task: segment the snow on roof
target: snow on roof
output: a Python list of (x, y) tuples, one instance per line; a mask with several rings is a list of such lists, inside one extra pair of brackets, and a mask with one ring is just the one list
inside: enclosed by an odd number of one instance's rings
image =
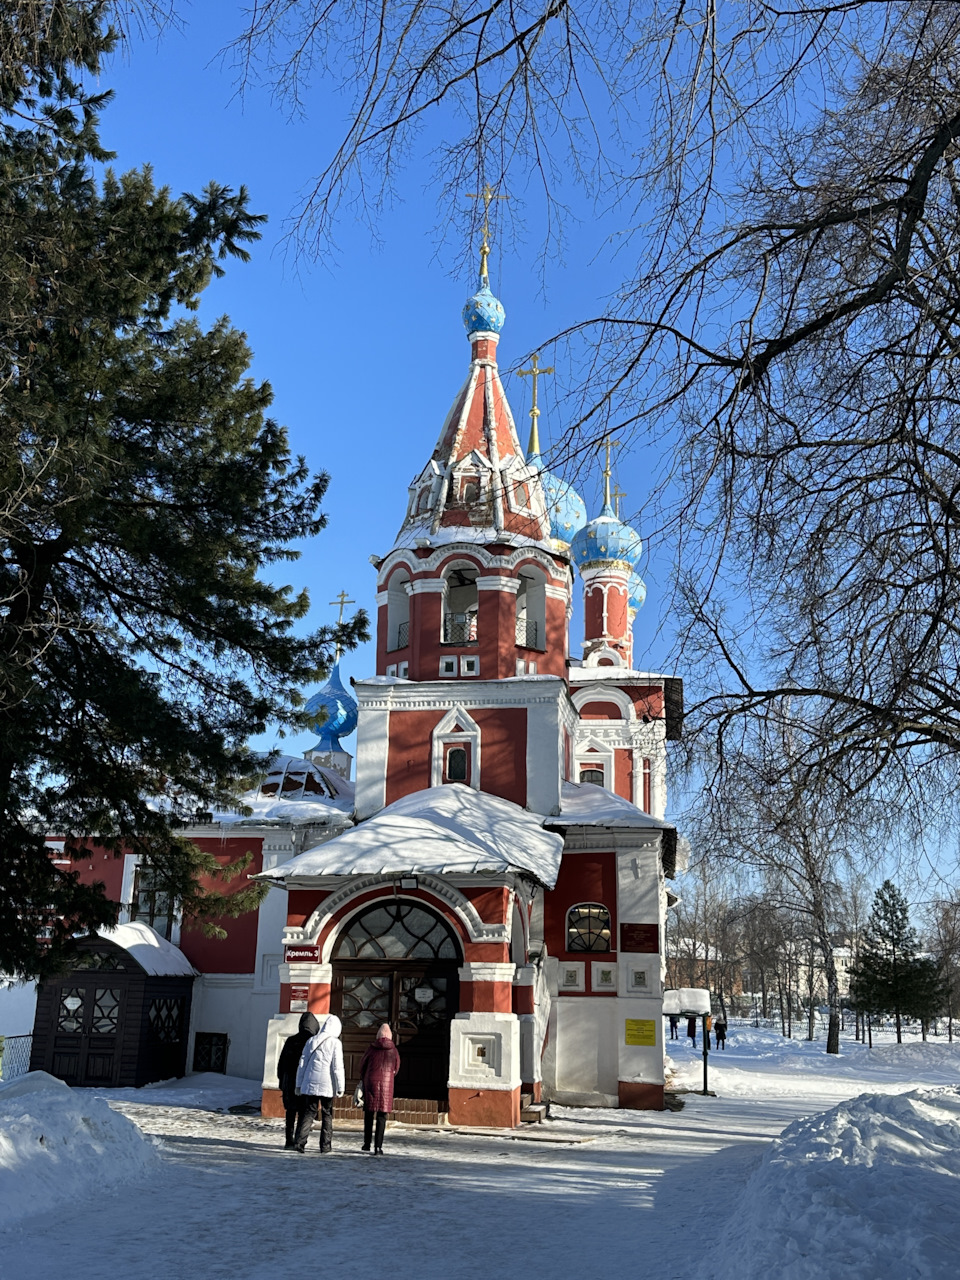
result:
[(596, 826), (612, 828), (653, 828), (661, 830), (673, 830), (672, 824), (656, 819), (625, 799), (603, 787), (594, 784), (563, 782), (561, 788), (561, 808), (559, 814), (544, 819), (545, 824), (551, 826)]
[(282, 883), (307, 877), (350, 874), (463, 873), (518, 871), (530, 874), (546, 887), (553, 887), (557, 878), (563, 846), (561, 836), (542, 830), (543, 816), (533, 814), (506, 800), (459, 784), (449, 784), (412, 793), (392, 803), (368, 820), (258, 877)]
[(659, 682), (673, 677), (665, 673), (642, 672), (625, 667), (609, 666), (591, 666), (573, 665), (568, 670), (568, 678), (571, 684), (587, 684), (597, 681), (610, 681), (614, 683), (644, 683)]
[(140, 922), (136, 921), (98, 930), (98, 935), (118, 945), (132, 956), (148, 974), (155, 976), (194, 976), (196, 971), (179, 948), (160, 936), (148, 926)]
[(267, 772), (258, 786), (242, 796), (239, 804), (250, 813), (218, 812), (213, 815), (214, 822), (224, 825), (276, 822), (300, 825), (346, 826), (351, 823), (354, 807), (354, 784), (335, 773), (301, 757), (278, 755), (271, 759)]

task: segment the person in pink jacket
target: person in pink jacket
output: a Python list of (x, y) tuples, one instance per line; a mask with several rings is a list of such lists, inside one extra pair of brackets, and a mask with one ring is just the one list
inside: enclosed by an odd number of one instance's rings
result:
[(364, 1138), (362, 1150), (368, 1153), (371, 1149), (371, 1139), (374, 1138), (374, 1152), (379, 1155), (383, 1155), (383, 1140), (387, 1115), (393, 1109), (394, 1091), (394, 1078), (400, 1066), (400, 1059), (389, 1024), (384, 1023), (379, 1028), (375, 1042), (366, 1051), (360, 1063), (360, 1076), (363, 1088), (364, 1122)]

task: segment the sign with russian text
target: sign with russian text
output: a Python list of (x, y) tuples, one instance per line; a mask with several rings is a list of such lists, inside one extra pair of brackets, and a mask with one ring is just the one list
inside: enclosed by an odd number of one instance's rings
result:
[(652, 1019), (625, 1019), (625, 1046), (635, 1046), (656, 1047), (656, 1022)]
[(654, 954), (659, 954), (659, 929), (657, 924), (620, 923), (620, 952), (635, 952)]
[(290, 1012), (306, 1012), (308, 1008), (309, 986), (305, 984), (295, 984), (290, 986)]
[(316, 945), (289, 946), (285, 950), (285, 962), (290, 963), (316, 963), (320, 962), (320, 947)]

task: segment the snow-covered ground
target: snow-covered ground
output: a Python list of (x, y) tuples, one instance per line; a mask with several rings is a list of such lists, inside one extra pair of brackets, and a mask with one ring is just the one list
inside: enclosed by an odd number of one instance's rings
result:
[[(388, 1271), (392, 1280), (491, 1274), (502, 1280), (580, 1273), (614, 1278), (654, 1274), (663, 1280), (881, 1280), (956, 1276), (960, 1261), (960, 1044), (885, 1044), (870, 1051), (845, 1039), (840, 1058), (826, 1059), (822, 1044), (783, 1040), (772, 1031), (733, 1027), (726, 1052), (710, 1054), (710, 1085), (717, 1097), (684, 1094), (682, 1111), (658, 1113), (554, 1108), (555, 1120), (511, 1137), (390, 1128), (383, 1160), (360, 1154), (358, 1133), (341, 1130), (331, 1157), (320, 1158), (314, 1140), (304, 1157), (282, 1151), (282, 1123), (224, 1110), (259, 1093), (256, 1083), (209, 1076), (106, 1095), (111, 1109), (140, 1126), (145, 1159), (117, 1180), (108, 1173), (115, 1156), (109, 1143), (84, 1145), (85, 1184), (67, 1180), (24, 1215), (21, 1196), (11, 1210), (0, 1189), (0, 1277), (27, 1280), (60, 1273), (68, 1259), (71, 1280), (149, 1280), (197, 1275), (235, 1280), (330, 1272), (359, 1280)], [(682, 1041), (673, 1046), (677, 1085), (700, 1088), (702, 1060)], [(43, 1094), (0, 1102), (0, 1136), (29, 1102), (42, 1119)], [(79, 1091), (80, 1110), (91, 1111), (89, 1091)]]

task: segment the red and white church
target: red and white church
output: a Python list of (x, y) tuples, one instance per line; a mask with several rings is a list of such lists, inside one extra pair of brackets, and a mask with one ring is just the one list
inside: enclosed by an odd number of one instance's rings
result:
[[(275, 1068), (280, 1046), (306, 1009), (340, 1016), (349, 1078), (380, 1021), (394, 1026), (403, 1062), (396, 1095), (435, 1107), (458, 1125), (516, 1126), (525, 1099), (660, 1109), (664, 1091), (662, 1008), (664, 920), (676, 857), (676, 830), (666, 822), (666, 742), (680, 735), (682, 694), (679, 680), (632, 669), (632, 623), (645, 591), (636, 571), (641, 540), (612, 510), (608, 460), (602, 511), (591, 521), (574, 489), (544, 469), (537, 438), (536, 361), (530, 448), (524, 454), (496, 364), (504, 310), (488, 287), (484, 254), (480, 286), (463, 310), (472, 359), (433, 452), (409, 488), (406, 518), (377, 569), (377, 675), (355, 682), (357, 743), (353, 822), (316, 829), (317, 842), (259, 874), (287, 892), (279, 1011), (268, 1023), (263, 1083), (264, 1114), (281, 1113)], [(568, 637), (576, 570), (583, 586), (585, 627), (582, 658), (571, 658)], [(335, 738), (307, 756), (318, 766), (349, 774), (350, 760)], [(339, 688), (337, 708), (351, 696)]]

